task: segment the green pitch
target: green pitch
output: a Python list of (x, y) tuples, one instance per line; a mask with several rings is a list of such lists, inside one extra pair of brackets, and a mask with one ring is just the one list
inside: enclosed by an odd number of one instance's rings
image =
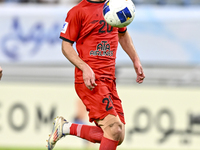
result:
[[(47, 148), (0, 148), (0, 150), (47, 150)], [(82, 150), (80, 149), (56, 149), (55, 147), (55, 150)], [(93, 149), (88, 149), (91, 150), (95, 150)], [(84, 150), (86, 150), (85, 148)]]
[[(47, 150), (47, 148), (0, 148), (0, 150)], [(81, 150), (79, 149), (56, 149), (55, 147), (55, 150)], [(85, 148), (85, 150), (86, 150), (86, 149)], [(91, 148), (91, 150), (92, 150), (92, 149)]]
[[(47, 150), (47, 148), (0, 148), (0, 150)], [(68, 149), (60, 149), (56, 148), (58, 149), (55, 148), (55, 150), (97, 150), (95, 149), (70, 149), (72, 148)]]
[[(12, 148), (0, 147), (0, 150), (47, 150), (47, 148)], [(97, 149), (91, 149), (93, 148), (89, 149), (84, 148), (80, 149), (73, 149), (71, 148), (67, 149), (63, 149), (55, 148), (55, 150), (99, 150)], [(149, 149), (131, 149), (134, 150), (151, 150)], [(126, 149), (120, 149), (119, 147), (119, 150), (128, 150)], [(165, 150), (167, 150), (166, 148)]]
[[(47, 150), (47, 148), (10, 148), (6, 147), (8, 148), (4, 147), (0, 147), (0, 150)], [(87, 148), (79, 149), (73, 149), (71, 148), (67, 149), (63, 149), (55, 148), (55, 150), (98, 150), (96, 149), (85, 149)]]
[[(47, 148), (12, 148), (0, 147), (0, 150), (47, 150)], [(55, 148), (55, 150), (99, 150), (97, 149), (91, 149), (93, 148), (89, 149), (84, 148), (80, 149), (73, 149), (71, 148), (67, 149), (63, 149)], [(118, 149), (121, 150), (126, 150), (124, 149)], [(141, 148), (140, 150), (142, 150)], [(136, 149), (135, 148), (135, 150), (136, 150)]]
[[(47, 150), (47, 148), (12, 148), (4, 147), (0, 147), (0, 150)], [(55, 150), (98, 150), (98, 148), (96, 149), (89, 148), (87, 149), (88, 148), (77, 149), (69, 148), (63, 149), (55, 148)], [(133, 150), (153, 150), (151, 149), (130, 149)], [(131, 150), (129, 149), (122, 149), (118, 148), (118, 150)], [(164, 150), (170, 150), (168, 149), (161, 149)], [(169, 149), (172, 150), (174, 149)], [(158, 150), (157, 148), (156, 150)]]
[[(0, 150), (47, 150), (47, 148), (0, 148)], [(98, 150), (96, 149), (84, 149), (86, 148), (80, 149), (70, 149), (72, 148), (68, 149), (61, 149), (55, 148), (55, 150)], [(121, 150), (126, 150), (124, 149), (118, 149)], [(140, 150), (142, 150), (141, 148)], [(135, 150), (136, 150), (136, 149), (135, 148)]]
[[(0, 150), (47, 150), (47, 147), (46, 149), (44, 148), (0, 148)], [(96, 149), (56, 149), (55, 147), (55, 150), (98, 150)]]

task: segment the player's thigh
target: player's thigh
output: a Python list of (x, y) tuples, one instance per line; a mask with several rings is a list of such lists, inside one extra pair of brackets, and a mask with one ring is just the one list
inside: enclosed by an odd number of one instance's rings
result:
[(112, 97), (113, 104), (118, 115), (122, 123), (125, 124), (124, 112), (121, 99), (119, 97), (117, 91), (115, 82), (113, 82), (112, 91), (111, 95)]

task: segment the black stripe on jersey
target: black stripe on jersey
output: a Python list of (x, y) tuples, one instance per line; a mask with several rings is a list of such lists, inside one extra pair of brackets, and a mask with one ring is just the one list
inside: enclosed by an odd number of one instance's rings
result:
[(127, 31), (127, 27), (126, 30), (121, 32), (119, 31), (117, 32), (121, 33), (125, 33)]
[(103, 3), (107, 0), (103, 1), (95, 1), (87, 0), (88, 2), (93, 3)]
[(75, 42), (73, 41), (72, 41), (63, 37), (60, 36), (61, 39), (68, 42), (73, 44)]

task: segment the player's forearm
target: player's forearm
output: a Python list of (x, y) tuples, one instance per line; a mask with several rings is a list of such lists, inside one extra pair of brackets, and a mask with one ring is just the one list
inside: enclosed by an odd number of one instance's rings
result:
[(139, 60), (139, 58), (137, 54), (136, 50), (134, 46), (131, 38), (128, 32), (127, 32), (123, 34), (119, 34), (119, 42), (124, 51), (126, 52), (132, 61), (134, 64), (134, 62)]
[(81, 70), (83, 71), (85, 67), (89, 66), (78, 56), (78, 55), (72, 46), (72, 44), (64, 41), (62, 43), (62, 52), (65, 57), (75, 66)]

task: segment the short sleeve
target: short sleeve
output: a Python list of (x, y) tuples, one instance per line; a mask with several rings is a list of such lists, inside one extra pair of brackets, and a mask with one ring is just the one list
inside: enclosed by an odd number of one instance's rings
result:
[(127, 27), (122, 27), (124, 28), (118, 28), (118, 32), (121, 33), (125, 33), (127, 31)]
[(80, 14), (81, 15), (77, 10), (78, 9), (72, 8), (68, 13), (64, 24), (61, 32), (60, 33), (60, 38), (63, 40), (67, 41), (71, 43), (73, 43), (78, 39), (79, 33), (81, 26), (81, 18)]

